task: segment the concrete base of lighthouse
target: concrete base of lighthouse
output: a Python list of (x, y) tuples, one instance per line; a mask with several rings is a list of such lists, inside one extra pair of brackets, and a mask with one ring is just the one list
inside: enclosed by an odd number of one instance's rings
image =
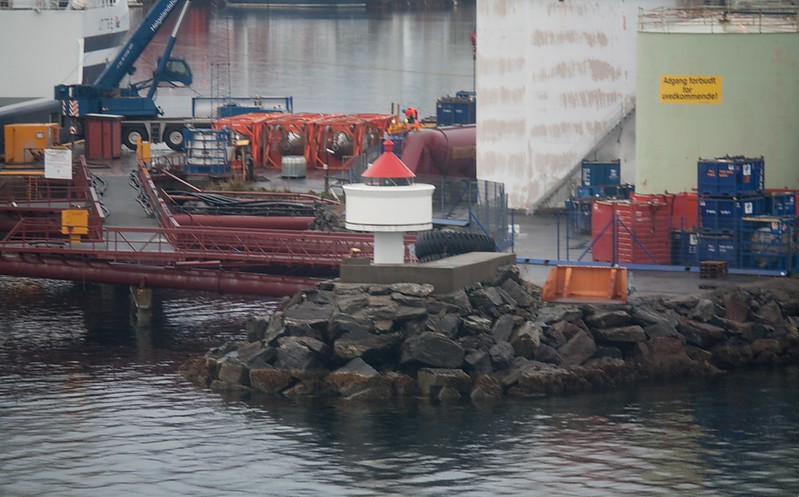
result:
[(366, 257), (343, 258), (340, 268), (340, 281), (344, 284), (388, 284), (404, 282), (433, 285), (436, 293), (448, 293), (480, 281), (489, 281), (496, 276), (496, 272), (499, 267), (516, 263), (516, 255), (512, 253), (484, 252), (470, 252), (426, 263), (414, 264), (374, 264)]
[(404, 232), (374, 232), (374, 264), (403, 264), (405, 257)]

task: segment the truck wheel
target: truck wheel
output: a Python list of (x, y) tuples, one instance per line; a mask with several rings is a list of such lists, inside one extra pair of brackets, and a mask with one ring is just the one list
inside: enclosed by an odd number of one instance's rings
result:
[(139, 141), (149, 141), (149, 137), (146, 128), (142, 125), (135, 125), (122, 128), (122, 143), (131, 150), (136, 151)]
[(164, 141), (170, 149), (175, 151), (179, 151), (183, 150), (185, 141), (184, 139), (183, 128), (180, 126), (166, 126), (164, 134)]

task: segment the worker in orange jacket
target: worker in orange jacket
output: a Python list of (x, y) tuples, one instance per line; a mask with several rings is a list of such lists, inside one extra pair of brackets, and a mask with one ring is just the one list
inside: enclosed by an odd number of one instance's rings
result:
[(408, 124), (414, 124), (418, 119), (418, 112), (415, 108), (411, 107), (409, 107), (405, 109), (406, 122), (407, 120)]

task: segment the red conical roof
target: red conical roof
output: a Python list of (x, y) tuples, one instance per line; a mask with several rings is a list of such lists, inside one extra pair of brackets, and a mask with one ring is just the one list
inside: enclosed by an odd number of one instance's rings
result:
[(414, 178), (416, 176), (393, 152), (393, 141), (387, 139), (384, 143), (385, 152), (378, 157), (375, 161), (361, 176), (367, 178), (392, 179)]

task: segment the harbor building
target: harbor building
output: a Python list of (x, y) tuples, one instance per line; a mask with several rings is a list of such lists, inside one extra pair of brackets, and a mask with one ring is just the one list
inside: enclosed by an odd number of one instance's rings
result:
[[(477, 177), (505, 183), (510, 207), (531, 212), (541, 207), (561, 205), (583, 160), (621, 160), (621, 182), (635, 184), (639, 192), (687, 191), (695, 187), (697, 158), (701, 156), (742, 155), (765, 156), (768, 172), (766, 186), (796, 188), (799, 180), (789, 166), (791, 158), (797, 157), (799, 50), (795, 8), (783, 2), (723, 2), (725, 6), (708, 6), (702, 1), (637, 0), (621, 2), (594, 0), (551, 0), (531, 2), (520, 0), (477, 0), (476, 81), (478, 98)], [(678, 86), (668, 76), (700, 78), (687, 82), (699, 91), (718, 89), (718, 100), (669, 99), (669, 85)], [(762, 15), (762, 9), (769, 9), (779, 15)]]

